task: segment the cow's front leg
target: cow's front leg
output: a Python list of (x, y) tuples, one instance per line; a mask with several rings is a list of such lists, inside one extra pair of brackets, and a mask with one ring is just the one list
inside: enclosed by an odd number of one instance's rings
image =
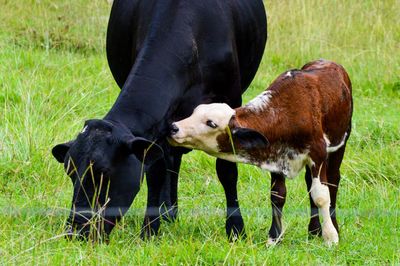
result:
[(227, 204), (226, 232), (230, 241), (235, 240), (241, 236), (245, 236), (244, 225), (239, 206), (239, 203), (237, 195), (237, 182), (238, 174), (237, 167), (236, 163), (229, 162), (221, 159), (217, 159), (216, 164), (216, 168), (218, 177), (223, 186), (225, 192)]
[(177, 151), (171, 153), (166, 159), (167, 163), (166, 177), (161, 193), (160, 201), (161, 207), (161, 214), (165, 221), (175, 221), (177, 217), (178, 209), (178, 197), (177, 193), (178, 185), (178, 179), (180, 167), (181, 163), (182, 153)]
[(282, 211), (285, 203), (286, 197), (286, 192), (285, 177), (282, 175), (274, 173), (271, 173), (271, 193), (270, 198), (271, 196), (272, 214), (272, 223), (270, 228), (269, 233), (268, 245), (272, 245), (277, 243), (281, 240), (283, 232), (282, 229)]
[(160, 226), (160, 193), (165, 179), (166, 173), (166, 166), (164, 160), (160, 160), (154, 164), (150, 167), (146, 173), (146, 177), (148, 189), (148, 193), (147, 206), (142, 229), (141, 236), (143, 240), (157, 234)]
[(329, 189), (327, 185), (326, 166), (326, 161), (318, 164), (314, 164), (311, 169), (313, 178), (312, 179), (311, 192), (311, 196), (315, 204), (318, 208), (323, 220), (322, 227), (322, 235), (325, 242), (329, 245), (333, 244), (338, 243), (339, 239), (338, 233), (336, 229), (333, 224), (330, 213), (330, 204), (331, 202)]

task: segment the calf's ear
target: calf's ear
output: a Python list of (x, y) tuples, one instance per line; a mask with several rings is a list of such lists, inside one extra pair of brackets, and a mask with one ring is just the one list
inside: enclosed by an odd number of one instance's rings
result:
[(156, 143), (141, 137), (135, 137), (127, 143), (129, 151), (135, 155), (139, 160), (149, 166), (151, 165), (160, 159), (164, 157), (164, 153), (162, 147), (157, 144)]
[(65, 157), (66, 155), (73, 143), (73, 141), (69, 141), (71, 142), (68, 142), (60, 144), (57, 145), (52, 148), (52, 154), (59, 163), (64, 163)]
[(239, 142), (241, 148), (245, 150), (256, 149), (264, 149), (268, 147), (269, 146), (269, 142), (265, 136), (259, 132), (252, 129), (246, 128), (236, 128), (232, 130), (232, 135), (234, 142), (235, 140)]

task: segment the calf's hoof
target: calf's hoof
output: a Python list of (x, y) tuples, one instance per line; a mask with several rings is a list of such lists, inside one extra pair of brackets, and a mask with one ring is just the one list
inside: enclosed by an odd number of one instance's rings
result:
[(284, 230), (285, 229), (281, 228), (280, 229), (274, 226), (271, 226), (271, 227), (268, 234), (268, 239), (266, 244), (267, 248), (269, 246), (273, 246), (278, 244), (282, 241), (284, 232)]
[(322, 232), (322, 236), (325, 242), (328, 246), (337, 245), (339, 242), (339, 237), (338, 233), (335, 228), (331, 223), (330, 225), (323, 226)]
[(277, 245), (281, 243), (282, 241), (283, 236), (279, 236), (281, 237), (275, 238), (269, 237), (266, 243), (266, 247), (269, 247)]

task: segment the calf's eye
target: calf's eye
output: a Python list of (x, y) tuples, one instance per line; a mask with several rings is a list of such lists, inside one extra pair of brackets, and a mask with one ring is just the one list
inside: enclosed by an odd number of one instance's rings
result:
[(207, 126), (208, 126), (215, 129), (216, 128), (218, 127), (217, 124), (216, 125), (213, 121), (209, 120), (206, 122)]

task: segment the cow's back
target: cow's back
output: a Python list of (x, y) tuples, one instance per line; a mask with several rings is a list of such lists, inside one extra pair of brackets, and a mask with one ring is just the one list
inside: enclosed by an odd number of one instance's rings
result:
[[(167, 16), (174, 17), (191, 17), (194, 36), (186, 36), (194, 38), (194, 48), (200, 49), (201, 70), (206, 88), (217, 90), (227, 90), (220, 87), (231, 85), (219, 82), (236, 74), (240, 76), (238, 89), (242, 92), (246, 89), (254, 77), (262, 57), (267, 36), (266, 17), (262, 0), (239, 0), (231, 1), (205, 0), (201, 1), (191, 0), (174, 0), (172, 4), (177, 9), (168, 8), (168, 3), (172, 0), (115, 0), (112, 8), (107, 35), (107, 55), (110, 67), (118, 85), (122, 88), (152, 27), (156, 27), (158, 23), (164, 23), (158, 16), (163, 13)], [(180, 49), (179, 39), (177, 39), (177, 49)], [(235, 70), (232, 64), (236, 64), (239, 70)]]

